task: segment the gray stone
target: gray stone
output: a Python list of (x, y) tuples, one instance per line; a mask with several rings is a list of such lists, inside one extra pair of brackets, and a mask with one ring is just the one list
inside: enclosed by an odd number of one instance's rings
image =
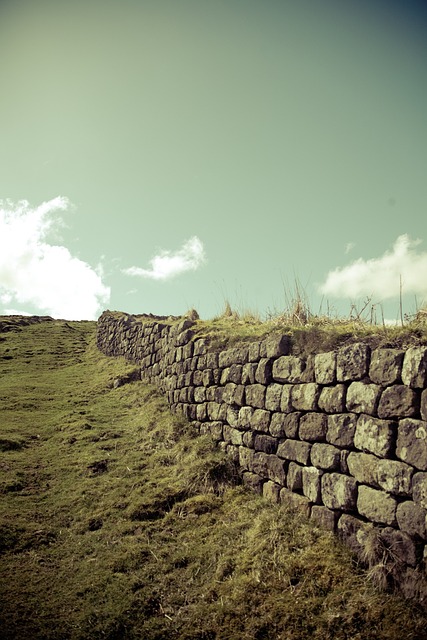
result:
[(404, 358), (402, 372), (402, 382), (407, 385), (414, 388), (423, 388), (427, 386), (427, 348), (423, 347), (412, 347), (407, 349)]
[(244, 446), (251, 448), (255, 447), (254, 446), (255, 434), (253, 431), (245, 431), (243, 434), (243, 442)]
[(251, 471), (253, 471), (254, 450), (248, 448), (244, 446), (239, 446), (239, 465), (244, 469)]
[(293, 461), (298, 462), (306, 466), (309, 462), (311, 445), (307, 442), (303, 442), (289, 439), (279, 444), (277, 451), (277, 455), (282, 458)]
[(390, 385), (400, 381), (404, 354), (404, 352), (396, 349), (379, 348), (372, 351), (371, 355), (369, 371), (369, 376), (373, 383), (383, 385)]
[(270, 480), (263, 484), (262, 490), (262, 494), (264, 498), (268, 500), (269, 502), (278, 503), (280, 502), (280, 493), (281, 487), (277, 484)]
[(263, 482), (262, 478), (256, 474), (251, 472), (243, 472), (242, 478), (243, 484), (251, 490), (257, 493), (262, 494), (262, 490)]
[(289, 383), (298, 383), (303, 382), (303, 375), (306, 365), (305, 361), (299, 357), (286, 355), (287, 356), (282, 356), (275, 360), (273, 364), (272, 375), (274, 380), (278, 382)]
[(418, 394), (412, 389), (405, 385), (394, 385), (387, 388), (382, 392), (378, 408), (378, 416), (381, 418), (401, 418), (415, 416), (418, 410), (420, 402)]
[(398, 435), (396, 449), (396, 453), (397, 457), (406, 462), (423, 471), (427, 471), (427, 422), (410, 418), (406, 418), (399, 421), (398, 430)]
[(330, 351), (332, 352), (322, 353), (315, 355), (314, 363), (315, 379), (318, 384), (331, 384), (335, 382), (336, 376), (336, 367), (337, 357), (336, 352)]
[(347, 463), (350, 474), (359, 482), (373, 487), (378, 488), (377, 475), (377, 468), (379, 460), (376, 456), (370, 454), (354, 452), (350, 452), (347, 459)]
[(281, 459), (275, 455), (269, 455), (267, 461), (267, 474), (269, 479), (280, 485), (285, 486), (286, 482), (286, 463)]
[(293, 385), (289, 384), (283, 384), (282, 387), (282, 393), (280, 406), (280, 410), (285, 413), (290, 413), (293, 409), (291, 400)]
[(427, 421), (427, 389), (421, 392), (421, 405), (420, 407), (421, 417), (424, 421)]
[(256, 451), (253, 458), (253, 471), (258, 474), (261, 478), (266, 479), (268, 478), (268, 460), (269, 456), (264, 452)]
[(243, 445), (243, 433), (237, 429), (226, 424), (223, 427), (223, 437), (225, 441), (234, 445), (239, 446)]
[(311, 511), (311, 520), (318, 526), (322, 529), (328, 530), (332, 532), (336, 530), (337, 523), (339, 516), (339, 512), (331, 510), (326, 507), (319, 505), (313, 505)]
[(260, 357), (260, 342), (258, 341), (254, 341), (249, 344), (248, 355), (249, 360), (252, 364), (253, 363), (258, 361)]
[(348, 386), (346, 404), (348, 412), (360, 413), (375, 414), (379, 399), (381, 388), (375, 384), (368, 384), (360, 381), (358, 382), (353, 382)]
[(194, 390), (194, 401), (197, 403), (204, 402), (206, 399), (206, 388), (204, 387), (196, 387)]
[(246, 385), (255, 383), (255, 374), (257, 365), (253, 363), (248, 363), (242, 366), (242, 383)]
[(254, 448), (256, 451), (260, 451), (264, 452), (268, 454), (272, 454), (276, 452), (277, 446), (277, 439), (265, 434), (256, 434), (254, 441)]
[(272, 360), (267, 358), (262, 358), (259, 362), (255, 374), (255, 380), (259, 383), (266, 385), (270, 384), (272, 377)]
[(239, 426), (239, 411), (237, 408), (229, 406), (227, 409), (226, 420), (229, 425), (236, 428)]
[(327, 426), (326, 441), (329, 443), (339, 447), (352, 447), (354, 444), (354, 436), (356, 428), (357, 418), (356, 414), (339, 414), (335, 415), (329, 415), (327, 419), (328, 421)]
[(297, 410), (310, 411), (315, 411), (317, 408), (317, 401), (320, 394), (320, 387), (315, 383), (305, 383), (301, 384), (295, 384), (292, 389), (291, 396), (292, 407)]
[(342, 413), (345, 409), (346, 386), (342, 384), (338, 384), (334, 386), (322, 388), (319, 396), (318, 403), (319, 408), (327, 413)]
[(282, 438), (286, 435), (285, 432), (285, 423), (287, 416), (279, 412), (274, 412), (271, 416), (269, 431), (271, 435), (277, 437)]
[(325, 439), (327, 428), (327, 416), (323, 414), (311, 412), (301, 416), (299, 423), (299, 436), (301, 440), (316, 441), (321, 441)]
[(307, 497), (298, 494), (293, 492), (286, 488), (282, 488), (280, 492), (280, 502), (285, 505), (292, 510), (302, 513), (305, 517), (309, 518), (311, 509), (311, 503)]
[(427, 540), (427, 523), (426, 521), (427, 511), (417, 504), (410, 500), (398, 504), (396, 514), (396, 516), (399, 528), (403, 531), (414, 537), (417, 536), (423, 540)]
[(268, 432), (270, 423), (270, 416), (271, 416), (270, 412), (262, 409), (255, 409), (251, 419), (251, 428), (255, 431)]
[(292, 412), (284, 416), (284, 428), (286, 437), (293, 439), (297, 437), (299, 426), (299, 421), (301, 416), (301, 412)]
[(233, 364), (245, 364), (248, 360), (248, 346), (242, 345), (243, 346), (238, 346), (223, 351), (219, 353), (219, 367), (222, 368), (229, 367)]
[[(241, 384), (242, 380), (242, 372), (243, 368), (241, 364), (233, 364), (235, 363), (231, 364), (229, 368), (223, 371), (228, 371), (227, 380), (225, 380), (229, 382), (233, 382), (236, 384)], [(221, 377), (221, 383), (224, 384), (224, 383)]]
[(322, 500), (325, 506), (331, 509), (338, 509), (344, 511), (353, 511), (356, 505), (357, 493), (357, 484), (354, 478), (338, 473), (325, 473), (321, 479), (321, 492)]
[(380, 457), (389, 457), (393, 451), (396, 434), (396, 425), (391, 421), (378, 419), (361, 413), (357, 422), (354, 440), (355, 447), (361, 450), (371, 452)]
[(225, 385), (222, 397), (222, 401), (229, 405), (234, 404), (234, 393), (237, 387), (236, 383), (229, 382)]
[(260, 347), (260, 356), (266, 358), (276, 358), (280, 356), (289, 354), (291, 347), (291, 341), (289, 335), (281, 335), (279, 336), (274, 336), (267, 338), (261, 342)]
[(374, 527), (373, 523), (368, 523), (348, 514), (343, 514), (339, 519), (337, 527), (337, 531), (339, 535), (358, 558), (365, 562), (366, 559), (366, 550), (367, 544), (372, 534)]
[(251, 425), (251, 422), (254, 411), (254, 407), (244, 406), (239, 409), (239, 415), (238, 424), (239, 428), (244, 429), (249, 429)]
[(332, 445), (320, 443), (314, 443), (311, 450), (311, 463), (313, 466), (323, 470), (332, 471), (339, 470), (340, 468), (341, 451)]
[(313, 503), (320, 503), (321, 493), (320, 481), (323, 473), (322, 471), (314, 467), (304, 467), (302, 471), (302, 484), (303, 494)]
[(370, 354), (370, 349), (368, 345), (361, 343), (357, 343), (339, 349), (337, 356), (337, 381), (340, 382), (360, 380), (366, 376), (368, 371), (369, 358)]
[(272, 411), (279, 411), (280, 409), (283, 387), (283, 385), (277, 383), (273, 383), (268, 386), (266, 390), (265, 403), (265, 408)]
[(302, 473), (303, 467), (298, 464), (294, 462), (290, 462), (289, 464), (286, 483), (288, 488), (292, 491), (297, 491), (302, 490)]
[(266, 386), (259, 384), (252, 384), (245, 387), (246, 402), (247, 404), (256, 408), (264, 408), (265, 404), (265, 400)]
[(377, 472), (377, 482), (380, 488), (392, 494), (402, 496), (411, 496), (411, 483), (414, 470), (412, 467), (402, 462), (392, 460), (382, 459), (378, 461)]
[(397, 524), (396, 516), (397, 502), (393, 497), (386, 493), (361, 484), (358, 489), (357, 509), (360, 514), (371, 521), (392, 526)]
[(417, 472), (413, 477), (413, 498), (414, 502), (422, 508), (427, 510), (427, 473)]

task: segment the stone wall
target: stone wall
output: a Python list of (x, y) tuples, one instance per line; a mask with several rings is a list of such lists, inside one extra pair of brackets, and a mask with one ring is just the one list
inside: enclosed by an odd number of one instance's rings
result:
[(105, 312), (98, 320), (98, 347), (107, 355), (122, 356), (141, 365), (141, 378), (157, 385), (166, 395), (172, 409), (185, 415), (200, 433), (209, 433), (240, 466), (244, 483), (273, 501), (289, 503), (302, 510), (318, 524), (338, 533), (362, 561), (371, 566), (391, 586), (398, 585), (406, 596), (427, 602), (426, 564), (427, 556), (427, 345), (402, 350), (386, 348), (372, 349), (365, 343), (352, 344), (327, 353), (312, 354), (304, 358), (293, 355), (290, 337), (282, 335), (244, 343), (222, 350), (213, 350), (206, 339), (198, 337), (193, 321), (187, 318), (159, 321), (152, 318)]

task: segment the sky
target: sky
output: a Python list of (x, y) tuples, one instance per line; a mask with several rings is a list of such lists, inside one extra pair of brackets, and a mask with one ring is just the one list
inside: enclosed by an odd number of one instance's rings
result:
[(28, 313), (72, 320), (96, 319), (104, 309), (177, 316), (194, 307), (205, 320), (221, 314), (227, 302), (241, 314), (249, 311), (264, 317), (283, 312), (296, 295), (304, 297), (313, 313), (342, 316), (374, 307), (379, 316), (392, 321), (398, 317), (401, 297), (404, 312), (411, 315), (427, 301), (427, 3), (408, 0), (79, 0), (0, 0), (0, 314)]

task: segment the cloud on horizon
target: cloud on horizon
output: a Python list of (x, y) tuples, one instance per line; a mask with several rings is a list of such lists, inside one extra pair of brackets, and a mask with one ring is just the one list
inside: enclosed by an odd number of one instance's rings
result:
[(206, 258), (203, 244), (197, 236), (194, 236), (184, 243), (180, 249), (174, 252), (166, 250), (161, 250), (159, 254), (153, 257), (150, 261), (150, 269), (145, 269), (134, 266), (122, 270), (123, 274), (158, 280), (167, 280), (188, 271), (192, 271), (196, 270), (205, 262)]
[(69, 320), (96, 319), (101, 308), (110, 300), (110, 288), (104, 285), (99, 269), (95, 269), (85, 262), (71, 255), (70, 251), (64, 246), (50, 244), (47, 239), (47, 235), (63, 225), (62, 213), (70, 209), (70, 201), (66, 198), (59, 196), (34, 207), (24, 200), (15, 204), (10, 201), (0, 201), (0, 304), (5, 306), (14, 305), (34, 306), (37, 312)]
[(381, 299), (387, 299), (399, 296), (400, 292), (400, 282), (402, 282), (402, 294), (415, 294), (427, 299), (427, 252), (417, 251), (416, 248), (422, 241), (418, 239), (412, 241), (406, 233), (397, 238), (391, 250), (387, 251), (380, 257), (366, 260), (360, 258), (346, 266), (337, 268), (329, 272), (324, 283), (319, 288), (320, 292), (326, 295), (355, 298), (372, 295)]

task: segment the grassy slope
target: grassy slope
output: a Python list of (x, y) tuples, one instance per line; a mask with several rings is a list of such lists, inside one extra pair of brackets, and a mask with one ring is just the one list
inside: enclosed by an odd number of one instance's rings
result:
[(58, 321), (35, 324), (0, 335), (0, 638), (15, 639), (116, 639), (120, 638), (210, 640), (395, 639), (425, 639), (426, 614), (415, 606), (375, 590), (334, 538), (281, 507), (269, 504), (234, 484), (236, 472), (206, 438), (195, 438), (187, 424), (169, 412), (164, 401), (153, 388), (138, 381), (113, 390), (112, 381), (133, 368), (122, 360), (103, 357), (94, 346), (95, 323), (68, 323)]

